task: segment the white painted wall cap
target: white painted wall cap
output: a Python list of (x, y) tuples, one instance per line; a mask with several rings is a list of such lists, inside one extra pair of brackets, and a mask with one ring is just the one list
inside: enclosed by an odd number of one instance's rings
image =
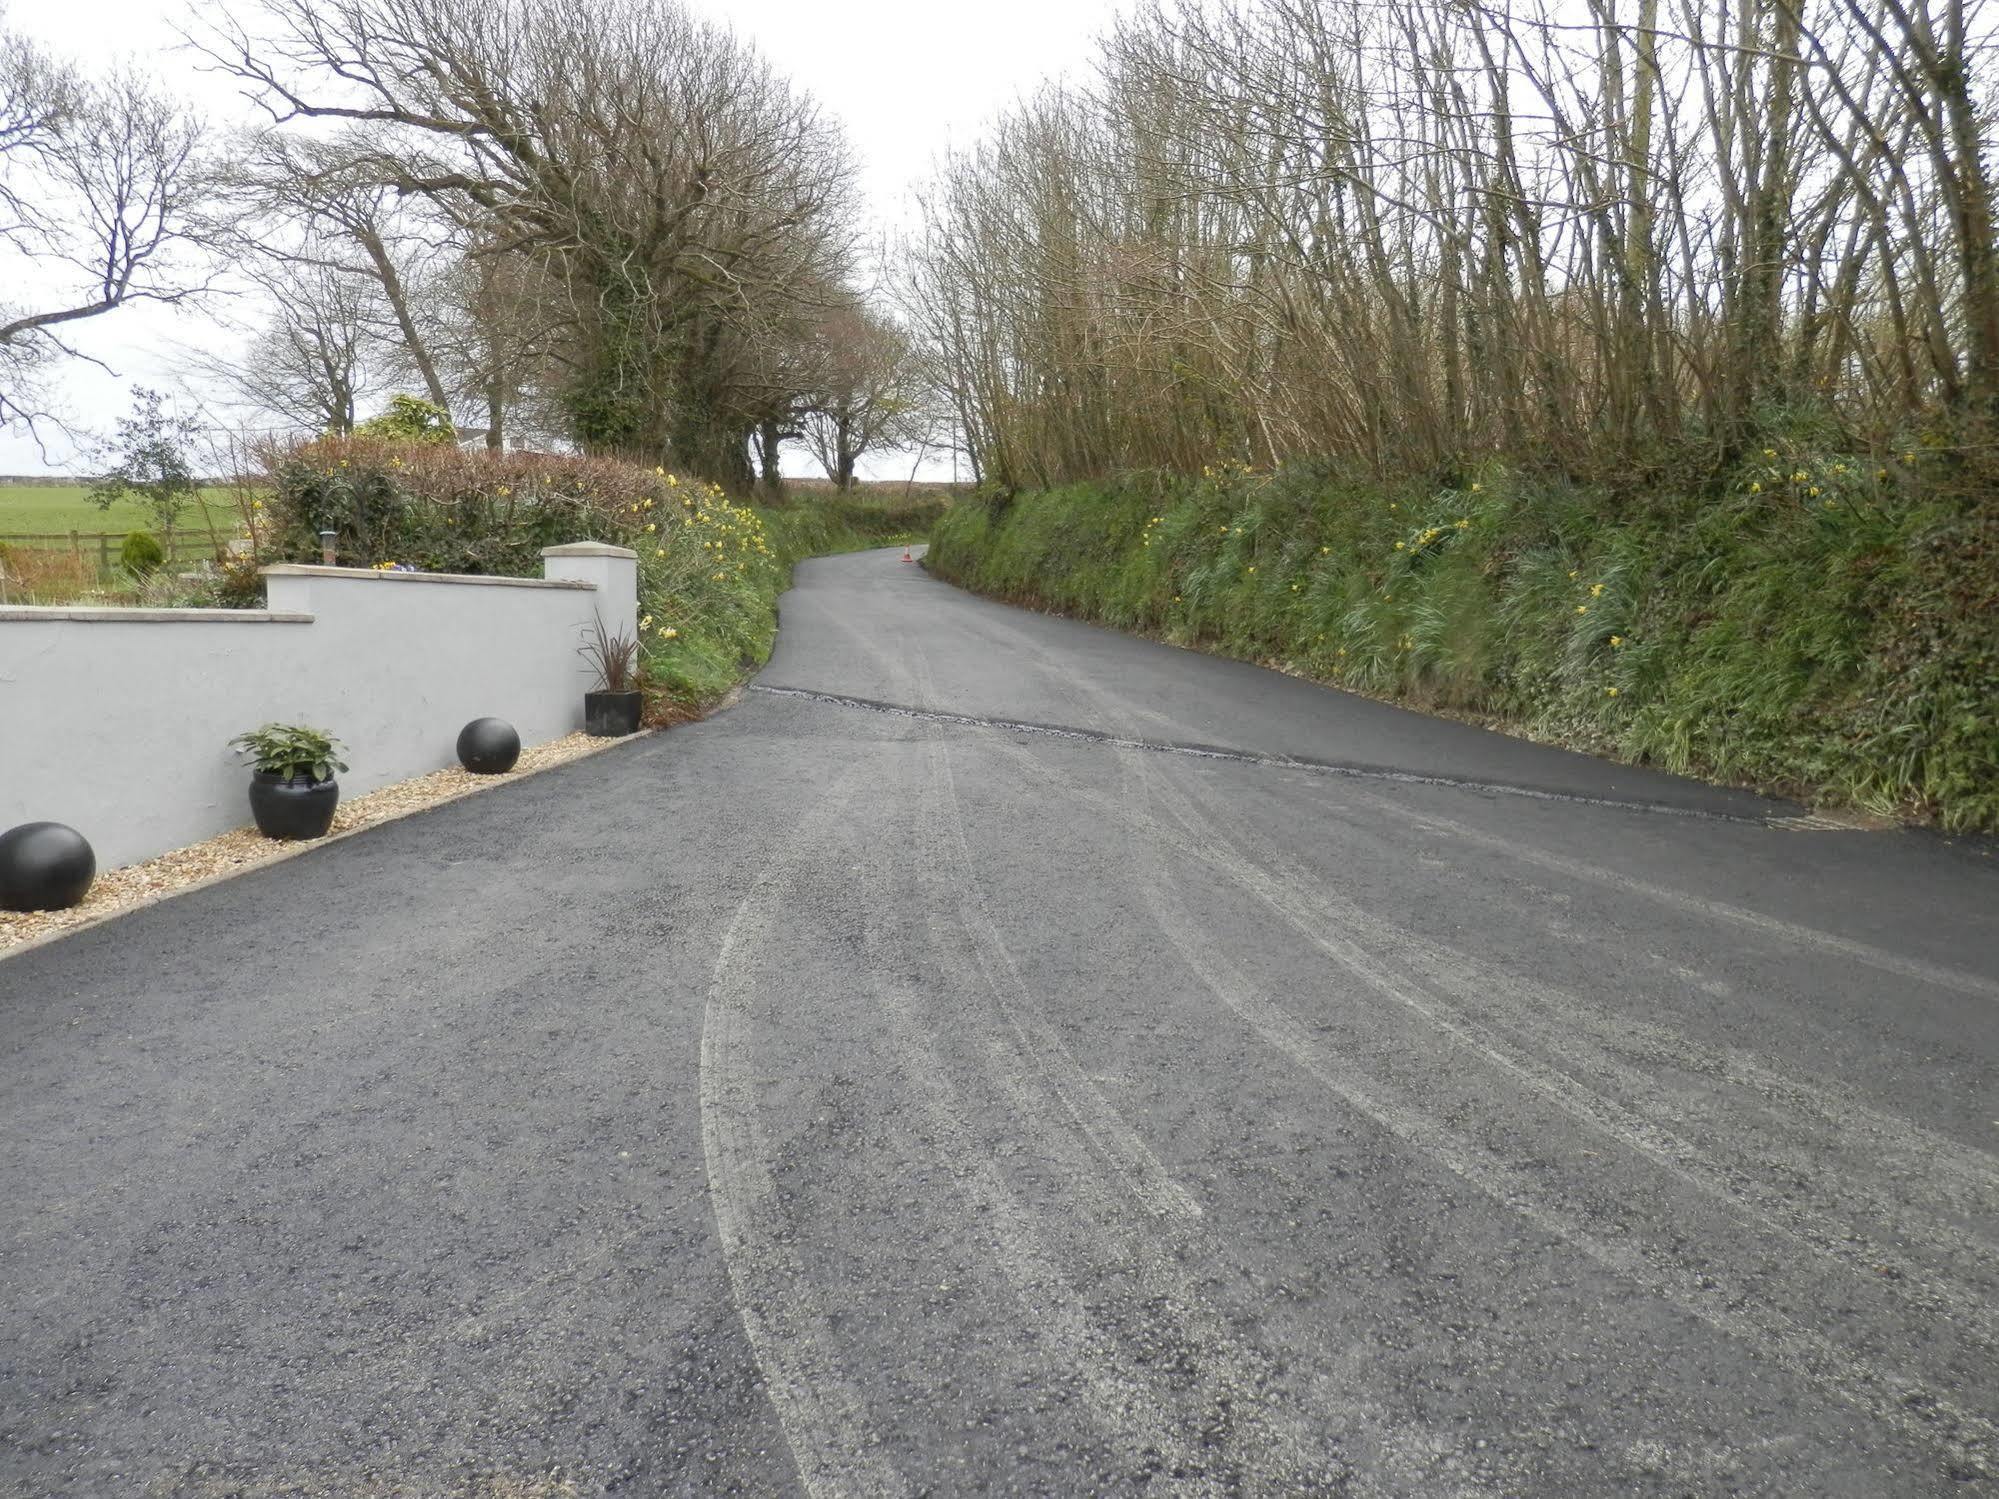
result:
[(450, 584), (542, 589), (593, 589), (598, 585), (586, 580), (521, 578), (500, 576), (398, 571), (296, 564), (272, 564), (259, 569), (263, 576), (298, 576), (337, 579), (347, 581), (375, 581), (422, 584)]
[(56, 621), (154, 624), (158, 623), (309, 624), (316, 618), (312, 613), (204, 608), (178, 608), (31, 606), (0, 606), (0, 622)]
[(634, 550), (611, 544), (592, 541), (581, 541), (544, 548), (540, 554), (543, 558), (558, 557), (606, 557), (636, 560), (638, 554)]

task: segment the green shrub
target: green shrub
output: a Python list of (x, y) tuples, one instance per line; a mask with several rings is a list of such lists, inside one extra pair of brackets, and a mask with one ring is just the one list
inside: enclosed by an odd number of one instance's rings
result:
[(126, 535), (120, 549), (120, 566), (128, 573), (140, 577), (148, 576), (166, 562), (166, 554), (159, 541), (148, 532), (135, 529)]
[(364, 439), (414, 442), (432, 444), (456, 442), (456, 430), (449, 413), (441, 407), (413, 395), (398, 394), (390, 398), (388, 409), (381, 414), (355, 426), (354, 435)]
[(263, 457), (269, 489), (259, 529), (264, 552), (288, 560), (313, 563), (320, 559), (320, 530), (334, 531), (337, 561), (357, 567), (399, 562), (431, 571), (518, 576), (538, 576), (544, 547), (585, 539), (625, 543), (641, 528), (644, 502), (665, 503), (678, 482), (661, 472), (605, 459), (462, 450), (455, 445), (358, 438), (325, 438), (268, 451)]
[(223, 551), (215, 559), (214, 602), (218, 607), (253, 609), (262, 607), (266, 599), (260, 561), (252, 555)]
[(335, 771), (346, 772), (351, 767), (339, 757), (346, 751), (342, 743), (324, 731), (309, 726), (268, 723), (233, 738), (228, 744), (258, 772), (282, 776), (288, 784), (301, 777), (311, 783), (330, 781)]
[(1820, 431), (1779, 428), (1730, 470), (1633, 495), (1491, 468), (1446, 483), (1384, 483), (1321, 463), (1260, 475), (1233, 470), (1196, 478), (1145, 475), (951, 507), (934, 529), (928, 563), (939, 575), (987, 592), (1260, 661), (1382, 696), (1488, 716), (1585, 748), (1675, 770), (1926, 817), (1954, 830), (1999, 827), (1999, 520), (1979, 490), (1917, 454), (1872, 461), (1826, 448)]

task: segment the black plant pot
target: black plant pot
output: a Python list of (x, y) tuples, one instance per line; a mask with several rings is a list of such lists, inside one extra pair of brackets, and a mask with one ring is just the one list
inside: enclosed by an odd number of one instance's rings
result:
[(618, 692), (602, 691), (585, 693), (585, 730), (590, 736), (611, 737), (633, 734), (640, 726), (643, 698), (638, 691)]
[(259, 830), (268, 838), (288, 840), (309, 840), (324, 836), (329, 830), (339, 798), (338, 782), (332, 778), (316, 782), (300, 776), (289, 782), (274, 772), (253, 771), (249, 792), (250, 805)]

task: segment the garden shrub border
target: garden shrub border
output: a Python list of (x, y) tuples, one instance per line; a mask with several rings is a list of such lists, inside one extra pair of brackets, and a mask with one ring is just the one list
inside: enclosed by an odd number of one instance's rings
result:
[(767, 660), (775, 639), (777, 597), (788, 588), (792, 566), (803, 557), (915, 541), (942, 515), (946, 503), (933, 495), (896, 500), (808, 491), (758, 504), (733, 500), (716, 485), (613, 458), (484, 451), (450, 443), (330, 437), (268, 448), (262, 456), (269, 491), (252, 516), (258, 551), (266, 560), (319, 561), (321, 532), (330, 529), (341, 564), (483, 575), (536, 576), (543, 547), (584, 537), (634, 549), (639, 558), (640, 660), (650, 726), (683, 721), (708, 711)]

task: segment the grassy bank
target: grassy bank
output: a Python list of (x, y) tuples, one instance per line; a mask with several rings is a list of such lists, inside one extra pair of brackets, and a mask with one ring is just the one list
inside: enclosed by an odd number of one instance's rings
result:
[(944, 500), (933, 496), (891, 501), (814, 494), (780, 506), (742, 506), (712, 495), (685, 509), (686, 519), (671, 545), (649, 545), (641, 538), (642, 663), (654, 695), (654, 717), (666, 721), (698, 714), (767, 662), (777, 633), (777, 599), (789, 586), (793, 565), (808, 557), (904, 543), (922, 538), (945, 512)]
[(1817, 449), (1807, 440), (1777, 440), (1702, 492), (1621, 494), (1495, 470), (1394, 487), (1302, 465), (1270, 476), (1228, 471), (1194, 479), (1149, 475), (953, 506), (934, 530), (928, 564), (941, 576), (981, 591), (1283, 668), (1420, 707), (1470, 713), (1533, 736), (1679, 772), (1920, 818), (1957, 831), (1999, 827), (1999, 512), (1934, 458), (1915, 451), (1876, 462)]

